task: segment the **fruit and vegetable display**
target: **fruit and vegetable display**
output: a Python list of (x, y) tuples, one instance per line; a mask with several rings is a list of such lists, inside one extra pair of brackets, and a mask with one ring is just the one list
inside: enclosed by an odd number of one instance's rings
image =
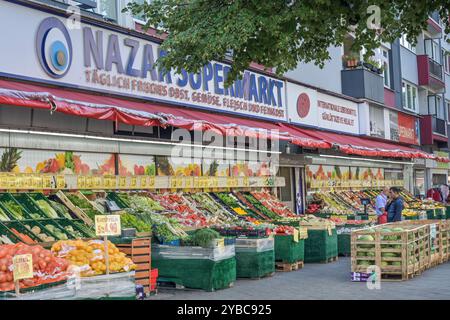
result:
[(239, 218), (239, 217), (253, 223), (263, 218), (256, 213), (247, 206), (238, 200), (238, 199), (233, 193), (223, 192), (217, 193), (212, 193), (213, 198), (219, 200), (222, 204)]
[(251, 195), (260, 202), (260, 203), (271, 211), (282, 217), (294, 217), (295, 215), (290, 209), (275, 196), (269, 192), (265, 190), (261, 191), (254, 191), (250, 192)]
[(192, 246), (209, 247), (213, 245), (213, 240), (221, 238), (221, 235), (216, 231), (212, 229), (206, 228), (202, 228), (204, 229), (199, 229), (194, 231), (191, 235), (185, 239), (184, 239), (183, 243), (186, 245)]
[(164, 207), (160, 205), (157, 201), (153, 200), (150, 196), (145, 196), (133, 195), (126, 198), (124, 198), (123, 193), (118, 193), (119, 197), (129, 203), (130, 208), (138, 208), (145, 207), (149, 209), (147, 210), (154, 211), (164, 211), (165, 209)]
[(295, 228), (291, 226), (289, 226), (279, 225), (281, 226), (277, 226), (273, 231), (276, 235), (293, 235), (294, 233)]
[(0, 207), (0, 221), (9, 221), (11, 220), (4, 210)]
[(13, 200), (5, 200), (7, 201), (2, 201), (2, 203), (6, 210), (11, 214), (12, 218), (16, 219), (17, 220), (22, 220), (26, 219), (26, 215), (24, 214), (23, 210), (19, 204), (18, 204)]
[(41, 229), (40, 227), (35, 225), (36, 226), (31, 227), (30, 225), (26, 224), (25, 223), (25, 227), (30, 231), (37, 237), (44, 242), (49, 242), (56, 241), (56, 239), (52, 236), (48, 235), (46, 231)]
[(94, 221), (95, 219), (95, 215), (99, 215), (103, 213), (101, 212), (94, 207), (89, 201), (75, 193), (64, 193), (67, 198), (72, 202), (72, 204), (76, 206), (84, 212), (90, 219)]
[(43, 199), (39, 200), (36, 200), (35, 202), (41, 210), (45, 213), (48, 218), (56, 219), (60, 217), (59, 216), (55, 209), (45, 200)]
[(15, 241), (13, 241), (6, 235), (1, 235), (0, 238), (0, 245), (3, 244), (14, 244)]
[[(105, 255), (105, 243), (101, 240), (92, 240), (88, 241), (78, 240), (70, 240), (68, 241), (59, 241), (53, 244), (51, 250), (56, 257), (63, 258), (67, 260), (70, 264), (79, 268), (80, 274), (83, 277), (105, 274), (106, 270)], [(107, 242), (109, 263), (109, 269), (111, 273), (124, 272), (135, 270), (136, 267), (131, 260), (112, 243), (109, 241)]]
[(185, 197), (189, 202), (196, 206), (196, 208), (200, 210), (207, 215), (209, 223), (212, 224), (237, 223), (239, 223), (239, 219), (233, 214), (226, 209), (217, 202), (207, 193), (198, 192), (200, 193), (186, 194)]
[(237, 192), (233, 192), (233, 193), (240, 202), (244, 204), (254, 212), (262, 219), (265, 220), (274, 220), (278, 218), (279, 218), (279, 216), (273, 212), (271, 211), (263, 205), (255, 198), (250, 194), (248, 193)]
[(65, 259), (59, 257), (55, 257), (52, 252), (38, 245), (31, 246), (21, 243), (5, 245), (0, 245), (0, 291), (10, 291), (14, 290), (13, 273), (13, 267), (12, 262), (15, 255), (32, 254), (33, 270), (33, 278), (20, 280), (19, 283), (20, 289), (24, 289), (31, 288), (46, 284), (57, 283), (62, 281), (66, 281), (70, 274), (68, 270), (69, 266), (69, 262)]

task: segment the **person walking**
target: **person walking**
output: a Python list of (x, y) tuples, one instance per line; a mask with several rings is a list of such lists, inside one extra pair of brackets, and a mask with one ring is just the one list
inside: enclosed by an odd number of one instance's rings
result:
[(386, 208), (388, 215), (388, 222), (394, 222), (401, 221), (402, 219), (402, 213), (404, 206), (403, 200), (401, 196), (400, 195), (400, 189), (396, 187), (391, 187), (390, 190), (390, 199), (387, 204)]
[(387, 216), (386, 207), (390, 190), (388, 187), (384, 187), (384, 188), (380, 194), (376, 197), (375, 206), (376, 214), (378, 219), (377, 220), (378, 224), (382, 224), (387, 222)]

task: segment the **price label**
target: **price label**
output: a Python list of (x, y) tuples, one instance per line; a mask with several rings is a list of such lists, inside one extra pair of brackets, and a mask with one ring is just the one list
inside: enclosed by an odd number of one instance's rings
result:
[(0, 186), (1, 188), (5, 188), (7, 185), (7, 175), (3, 174), (1, 174), (0, 177)]
[(150, 188), (154, 188), (155, 186), (155, 178), (156, 177), (153, 176), (149, 177), (148, 182), (149, 189)]
[(22, 255), (17, 255), (13, 257), (13, 275), (14, 281), (18, 281), (22, 279), (34, 278), (33, 277), (33, 267), (32, 254), (24, 254)]
[(16, 186), (16, 176), (14, 175), (10, 175), (9, 177), (8, 175), (7, 186), (9, 188), (14, 189)]
[(297, 228), (294, 229), (293, 238), (294, 242), (299, 242), (299, 232)]
[(86, 186), (86, 180), (84, 176), (78, 176), (77, 181), (78, 190), (79, 189), (84, 189)]
[(56, 177), (56, 184), (58, 189), (62, 189), (66, 187), (65, 186), (66, 184), (64, 175), (59, 175), (57, 176)]
[(53, 187), (52, 186), (53, 176), (48, 175), (44, 175), (42, 179), (42, 182), (43, 186), (41, 186), (45, 189), (49, 189)]
[(185, 179), (185, 188), (189, 189), (190, 188), (192, 187), (192, 178), (188, 177)]
[(119, 178), (119, 188), (125, 188), (126, 186), (127, 181), (126, 177), (122, 176), (120, 177)]
[(176, 187), (178, 188), (182, 188), (183, 186), (183, 180), (185, 180), (181, 177), (177, 177), (176, 182)]
[(92, 188), (93, 186), (93, 177), (91, 176), (86, 176), (85, 181), (85, 187), (88, 188)]
[(42, 189), (43, 185), (43, 181), (42, 177), (38, 176), (34, 176), (33, 179), (32, 187), (35, 189)]
[(103, 178), (99, 176), (95, 176), (94, 178), (93, 176), (93, 187), (98, 189), (99, 187), (100, 189), (103, 183)]
[(132, 188), (136, 188), (137, 186), (137, 178), (138, 177), (135, 176), (131, 177), (130, 186)]
[(170, 181), (169, 182), (170, 188), (175, 189), (177, 184), (176, 181), (176, 177), (170, 177)]
[(96, 215), (95, 218), (95, 227), (96, 235), (99, 236), (116, 236), (121, 234), (121, 224), (120, 215)]
[(194, 189), (195, 188), (199, 188), (199, 179), (198, 177), (194, 177), (193, 180)]
[(140, 179), (140, 185), (142, 189), (148, 188), (147, 187), (147, 183), (148, 177), (146, 176), (141, 176)]

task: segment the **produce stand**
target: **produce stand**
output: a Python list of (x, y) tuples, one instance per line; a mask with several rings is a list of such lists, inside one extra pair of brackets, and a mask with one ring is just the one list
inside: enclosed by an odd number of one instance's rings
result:
[(212, 291), (227, 288), (233, 285), (236, 278), (236, 269), (235, 246), (231, 245), (212, 248), (208, 248), (185, 246), (152, 245), (152, 267), (158, 269), (158, 286), (164, 285), (173, 284), (177, 287), (200, 289), (207, 291)]
[(74, 278), (72, 280), (62, 283), (55, 285), (49, 285), (37, 287), (31, 290), (27, 290), (23, 292), (18, 296), (13, 292), (0, 292), (0, 300), (66, 300), (75, 298), (76, 294), (76, 290)]
[(237, 278), (259, 278), (271, 275), (275, 272), (275, 262), (274, 239), (270, 236), (265, 238), (236, 238), (236, 272)]

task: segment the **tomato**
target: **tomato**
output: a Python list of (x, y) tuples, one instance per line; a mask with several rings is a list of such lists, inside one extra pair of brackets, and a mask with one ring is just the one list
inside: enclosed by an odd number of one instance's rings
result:
[(0, 272), (0, 283), (3, 283), (7, 281), (7, 277), (5, 272)]

